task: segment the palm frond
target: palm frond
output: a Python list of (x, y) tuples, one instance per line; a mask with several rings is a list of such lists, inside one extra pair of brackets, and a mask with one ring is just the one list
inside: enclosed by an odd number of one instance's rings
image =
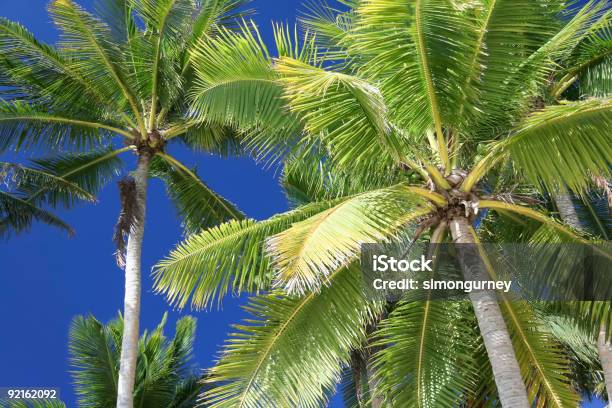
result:
[(331, 61), (340, 60), (346, 57), (349, 43), (349, 36), (355, 16), (354, 10), (342, 11), (331, 5), (326, 1), (311, 1), (306, 3), (306, 11), (299, 17), (299, 21), (306, 30), (313, 33), (317, 48), (324, 54), (324, 58)]
[(151, 164), (151, 174), (161, 179), (165, 182), (168, 193), (180, 215), (187, 234), (198, 232), (204, 228), (233, 219), (241, 220), (245, 216), (232, 204), (217, 194), (198, 177), (195, 171), (188, 168), (170, 156), (159, 152)]
[(63, 180), (75, 186), (85, 193), (85, 197), (73, 197), (69, 190), (65, 191), (56, 188), (45, 180), (35, 178), (19, 184), (19, 191), (33, 203), (45, 202), (55, 206), (59, 204), (69, 207), (78, 199), (88, 199), (92, 202), (101, 189), (120, 173), (122, 162), (118, 155), (132, 149), (128, 147), (114, 150), (110, 148), (95, 150), (86, 153), (66, 154), (60, 154), (44, 159), (33, 159), (34, 169), (55, 178)]
[[(593, 19), (602, 7), (589, 2), (580, 9), (564, 24), (559, 27), (558, 13), (566, 12), (564, 3), (554, 0), (549, 3), (533, 3), (526, 8), (521, 8), (526, 14), (522, 22), (518, 23), (509, 17), (515, 15), (514, 9), (508, 9), (507, 18), (508, 26), (500, 25), (501, 31), (497, 33), (493, 32), (493, 47), (501, 52), (500, 56), (492, 55), (500, 61), (493, 65), (491, 72), (485, 71), (480, 93), (482, 106), (477, 107), (483, 112), (481, 124), (473, 127), (483, 126), (486, 131), (484, 137), (490, 139), (490, 133), (498, 134), (504, 133), (510, 129), (517, 117), (532, 109), (534, 100), (540, 98), (543, 90), (548, 84), (549, 78), (553, 76), (560, 60), (567, 57), (584, 36)], [(517, 26), (525, 30), (523, 36), (511, 36), (510, 39), (516, 39), (519, 44), (507, 43), (504, 28), (514, 32)]]
[(284, 57), (278, 60), (276, 67), (285, 89), (285, 96), (291, 110), (301, 118), (308, 133), (321, 140), (323, 144), (330, 152), (331, 158), (340, 168), (371, 167), (373, 159), (378, 163), (399, 162), (402, 155), (402, 141), (400, 135), (392, 129), (388, 122), (386, 108), (381, 93), (376, 87), (357, 77), (316, 67), (292, 58)]
[(82, 150), (88, 147), (95, 147), (105, 140), (109, 140), (113, 134), (123, 134), (131, 138), (130, 134), (122, 130), (106, 124), (73, 118), (69, 116), (63, 116), (61, 112), (48, 112), (47, 110), (17, 101), (13, 102), (0, 101), (0, 152), (10, 148), (19, 149), (30, 149), (41, 146), (57, 149), (61, 147), (69, 147)]
[[(185, 317), (177, 321), (174, 339), (167, 339), (163, 333), (167, 317), (165, 314), (162, 321), (154, 331), (142, 334), (139, 344), (134, 401), (136, 405), (144, 407), (163, 406), (182, 406), (179, 404), (195, 404), (197, 396), (196, 390), (202, 391), (192, 366), (192, 350), (195, 332), (195, 318)], [(121, 317), (105, 325), (101, 323), (92, 316), (77, 316), (72, 323), (70, 333), (70, 349), (72, 372), (75, 381), (80, 407), (113, 408), (116, 404), (117, 380), (119, 372), (119, 358), (123, 328), (123, 321)]]
[(337, 168), (319, 149), (310, 149), (303, 152), (297, 152), (293, 155), (285, 158), (281, 182), (285, 193), (290, 203), (296, 206), (313, 202), (322, 201), (357, 194), (365, 191), (377, 189), (404, 181), (408, 181), (408, 177), (395, 166), (385, 167), (381, 165), (379, 169), (372, 169), (365, 174)]
[(0, 191), (0, 237), (7, 237), (14, 233), (18, 233), (27, 230), (31, 227), (33, 221), (39, 221), (66, 231), (70, 235), (74, 235), (74, 230), (66, 223), (51, 213), (45, 210), (40, 208), (25, 200), (3, 191)]
[[(92, 202), (96, 202), (96, 197), (76, 184), (68, 180), (39, 167), (28, 167), (18, 164), (0, 162), (0, 174), (5, 175), (5, 185), (7, 177), (16, 181), (14, 186), (9, 186), (9, 189), (23, 197), (27, 197), (27, 201), (37, 205), (44, 201), (54, 207), (58, 205), (58, 201), (62, 201), (65, 206), (72, 205), (74, 202), (82, 200)], [(47, 199), (33, 198), (30, 192), (39, 190), (49, 191)]]
[[(560, 10), (560, 1), (535, 2), (527, 0), (488, 0), (483, 2), (483, 9), (475, 15), (478, 26), (474, 48), (470, 50), (470, 71), (464, 82), (466, 87), (472, 88), (466, 96), (466, 103), (475, 106), (475, 112), (461, 110), (461, 113), (472, 127), (466, 126), (462, 130), (467, 136), (474, 137), (474, 130), (485, 133), (487, 137), (508, 123), (500, 123), (500, 119), (510, 120), (517, 110), (524, 108), (524, 100), (522, 96), (517, 98), (515, 84), (507, 81), (519, 70), (528, 57), (551, 38), (560, 28), (557, 14)], [(520, 85), (532, 84), (528, 81)], [(470, 114), (476, 115), (470, 119)], [(530, 73), (535, 75), (537, 70)]]
[(267, 50), (259, 38), (248, 26), (244, 26), (238, 33), (223, 29), (216, 38), (200, 40), (192, 53), (191, 57), (196, 79), (190, 95), (192, 115), (200, 121), (211, 121), (221, 124), (227, 124), (240, 129), (247, 129), (265, 127), (275, 129), (292, 126), (291, 117), (283, 108), (282, 89), (272, 68)]
[(141, 111), (134, 95), (134, 91), (126, 79), (126, 73), (121, 70), (121, 53), (117, 45), (113, 43), (109, 33), (109, 27), (101, 21), (70, 0), (54, 0), (49, 7), (49, 11), (55, 23), (61, 31), (60, 49), (70, 60), (72, 65), (78, 72), (98, 89), (104, 90), (107, 99), (115, 101), (117, 105), (122, 106), (127, 103), (138, 124), (138, 128), (142, 135), (146, 134), (146, 129)]
[(198, 151), (221, 155), (224, 157), (232, 155), (239, 155), (245, 152), (241, 143), (240, 134), (229, 127), (220, 125), (215, 123), (208, 123), (206, 124), (191, 126), (187, 126), (188, 128), (184, 133), (177, 137), (177, 141), (182, 142), (191, 149)]
[(361, 243), (377, 242), (391, 238), (403, 226), (432, 211), (430, 204), (418, 195), (410, 192), (404, 184), (358, 194), (325, 211), (305, 220), (295, 224), (290, 228), (270, 238), (267, 243), (268, 251), (272, 257), (276, 271), (277, 285), (282, 286), (289, 293), (303, 293), (310, 290), (317, 290), (330, 273), (351, 262), (358, 256)]
[(573, 191), (580, 194), (586, 191), (593, 175), (609, 175), (612, 153), (612, 136), (609, 131), (612, 126), (612, 104), (606, 101), (591, 100), (550, 107), (529, 116), (507, 140), (501, 142), (500, 151), (509, 153), (512, 159), (533, 184), (554, 192), (561, 186), (566, 185)]
[(559, 407), (576, 406), (581, 399), (569, 385), (571, 376), (569, 362), (561, 346), (548, 331), (542, 329), (532, 308), (527, 302), (519, 302), (505, 301), (501, 303), (502, 312), (505, 316), (512, 338), (520, 368), (528, 390), (530, 400), (547, 407)]
[(570, 358), (572, 377), (572, 387), (584, 395), (595, 396), (605, 401), (606, 389), (604, 375), (594, 341), (589, 337), (575, 324), (564, 318), (561, 323), (556, 322), (552, 323), (547, 322), (553, 333), (556, 337), (565, 347)]
[(422, 139), (428, 130), (435, 130), (437, 150), (443, 165), (448, 166), (448, 157), (444, 127), (458, 127), (459, 110), (464, 104), (466, 88), (460, 86), (469, 75), (471, 67), (470, 57), (476, 38), (477, 24), (472, 14), (476, 3), (469, 3), (463, 6), (443, 2), (374, 0), (358, 4), (349, 52), (362, 60), (361, 70), (365, 76), (381, 83), (380, 87), (396, 124)]
[(561, 76), (551, 91), (554, 97), (559, 97), (569, 86), (577, 81), (580, 96), (608, 97), (612, 91), (612, 76), (610, 67), (612, 63), (612, 11), (603, 9), (597, 19), (587, 30), (582, 39), (576, 46), (572, 53), (563, 64), (565, 68), (560, 74)]
[(205, 34), (212, 36), (217, 35), (219, 29), (223, 27), (231, 29), (239, 29), (240, 21), (249, 16), (254, 11), (246, 7), (250, 1), (246, 0), (210, 0), (201, 2), (199, 12), (192, 27), (192, 39), (196, 40), (200, 38)]
[(363, 282), (357, 267), (352, 267), (338, 270), (329, 276), (329, 284), (319, 292), (296, 298), (275, 293), (254, 298), (246, 308), (253, 316), (244, 324), (236, 326), (237, 331), (228, 342), (220, 361), (211, 371), (211, 380), (220, 384), (205, 395), (207, 401), (214, 407), (249, 407), (284, 406), (318, 407), (326, 403), (326, 390), (333, 389), (340, 378), (342, 366), (349, 362), (351, 349), (358, 346), (365, 336), (365, 324), (370, 320), (376, 305), (369, 304), (364, 294)]
[(73, 109), (77, 108), (77, 112), (96, 117), (117, 116), (110, 112), (109, 106), (116, 107), (115, 101), (106, 98), (103, 90), (99, 89), (76, 70), (72, 65), (71, 60), (54, 47), (40, 42), (24, 27), (18, 23), (4, 19), (0, 19), (0, 47), (2, 54), (0, 61), (0, 69), (5, 80), (9, 97), (26, 99), (30, 101), (44, 102), (48, 106), (64, 109)]
[(220, 302), (229, 290), (238, 295), (244, 291), (256, 291), (268, 289), (272, 280), (269, 261), (265, 255), (265, 239), (290, 227), (293, 223), (301, 221), (334, 205), (337, 201), (314, 203), (260, 222), (252, 220), (231, 221), (193, 235), (180, 244), (163, 260), (156, 265), (154, 270), (155, 290), (165, 295), (169, 302), (181, 308), (185, 306), (191, 297), (192, 306), (197, 309), (207, 307), (215, 301)]
[(118, 369), (118, 362), (116, 354), (120, 347), (122, 327), (120, 323), (115, 323), (107, 327), (92, 317), (76, 316), (72, 322), (70, 332), (70, 346), (71, 362), (79, 403), (84, 406), (111, 406), (116, 400)]
[(109, 34), (117, 44), (122, 44), (128, 42), (137, 33), (137, 28), (134, 10), (135, 5), (133, 0), (96, 0), (94, 3), (94, 9), (99, 18), (107, 24), (110, 30)]
[(468, 303), (462, 302), (434, 301), (403, 302), (394, 310), (388, 319), (382, 322), (380, 330), (376, 334), (378, 343), (382, 348), (375, 358), (376, 373), (379, 378), (377, 392), (385, 398), (385, 406), (394, 407), (451, 407), (458, 406), (465, 396), (474, 393), (477, 386), (478, 371), (471, 357), (471, 351), (477, 342), (473, 331), (468, 329), (476, 323), (470, 320), (471, 309)]

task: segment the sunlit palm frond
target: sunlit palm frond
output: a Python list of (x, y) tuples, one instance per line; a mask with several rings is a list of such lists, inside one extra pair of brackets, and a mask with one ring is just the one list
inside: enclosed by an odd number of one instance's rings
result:
[(112, 105), (114, 101), (106, 100), (101, 91), (97, 89), (81, 75), (71, 67), (70, 62), (64, 55), (52, 46), (40, 42), (24, 27), (18, 23), (4, 19), (0, 19), (0, 49), (2, 53), (0, 60), (0, 70), (5, 78), (2, 85), (6, 87), (2, 92), (5, 99), (24, 99), (36, 103), (43, 103), (50, 108), (77, 109), (81, 112), (87, 112), (88, 116), (104, 116), (109, 114), (108, 105)]
[(324, 1), (311, 1), (306, 3), (306, 10), (299, 19), (302, 26), (309, 32), (313, 33), (317, 47), (323, 54), (326, 59), (331, 61), (344, 59), (347, 55), (347, 49), (349, 45), (349, 34), (352, 27), (355, 14), (352, 9), (342, 11)]
[(467, 87), (461, 87), (471, 70), (470, 52), (476, 39), (477, 23), (474, 17), (475, 2), (463, 5), (429, 1), (403, 1), (376, 0), (360, 3), (356, 11), (349, 52), (362, 60), (360, 71), (367, 77), (381, 83), (380, 88), (393, 115), (393, 121), (422, 140), (427, 130), (433, 130), (436, 136), (438, 153), (443, 164), (448, 168), (448, 156), (443, 127), (455, 127), (459, 125), (459, 109), (470, 110), (470, 106), (464, 103)]
[(190, 97), (192, 101), (192, 115), (200, 121), (212, 121), (222, 124), (228, 124), (238, 128), (246, 129), (266, 127), (276, 129), (291, 123), (281, 99), (282, 89), (272, 68), (267, 50), (255, 32), (248, 26), (244, 26), (239, 33), (223, 29), (217, 37), (200, 40), (191, 55), (196, 78)]
[(291, 293), (303, 293), (310, 290), (317, 290), (329, 274), (353, 261), (359, 254), (361, 244), (389, 239), (402, 227), (432, 211), (430, 204), (419, 196), (409, 191), (405, 185), (400, 184), (395, 186), (358, 194), (323, 212), (295, 224), (290, 228), (268, 239), (268, 250), (274, 261), (277, 284)]
[(512, 63), (507, 67), (501, 66), (491, 73), (491, 80), (484, 83), (487, 87), (480, 93), (484, 105), (480, 108), (484, 113), (483, 119), (488, 123), (487, 128), (493, 127), (497, 133), (508, 131), (517, 118), (533, 109), (534, 101), (540, 97), (550, 78), (558, 68), (558, 62), (569, 55), (586, 34), (587, 30), (593, 19), (601, 9), (601, 4), (595, 5), (591, 2), (578, 9), (566, 23), (559, 26), (558, 13), (567, 11), (562, 3), (555, 0), (539, 9), (540, 3), (533, 3), (530, 8), (533, 16), (526, 16), (525, 23), (529, 24), (524, 36), (528, 37), (519, 42), (519, 50), (524, 52), (517, 58), (509, 45), (505, 43), (504, 34), (500, 31), (497, 41), (501, 42), (501, 49), (511, 53), (509, 57)]
[[(205, 34), (212, 36), (216, 36), (221, 28), (227, 28), (236, 30), (240, 30), (240, 22), (245, 18), (252, 14), (253, 10), (248, 8), (249, 0), (209, 0), (199, 2), (199, 9), (191, 28), (191, 38), (189, 42), (192, 45)], [(187, 48), (188, 53), (191, 48)]]
[(342, 366), (348, 362), (351, 349), (359, 346), (365, 335), (365, 325), (370, 319), (377, 305), (369, 304), (364, 296), (363, 281), (357, 267), (339, 269), (329, 276), (329, 285), (316, 292), (310, 293), (303, 297), (290, 297), (275, 293), (254, 298), (246, 308), (253, 315), (246, 323), (236, 326), (237, 331), (228, 342), (219, 362), (211, 371), (211, 380), (220, 383), (205, 396), (212, 407), (254, 407), (283, 406), (318, 407), (326, 403), (326, 390), (332, 389), (340, 378)]
[[(460, 130), (468, 135), (463, 136), (474, 137), (476, 133), (483, 132), (483, 137), (490, 137), (490, 133), (507, 125), (517, 110), (524, 108), (525, 101), (522, 96), (517, 98), (515, 84), (507, 81), (521, 69), (527, 58), (558, 31), (560, 24), (557, 14), (560, 10), (560, 1), (535, 2), (528, 0), (489, 0), (482, 2), (482, 9), (475, 16), (478, 25), (474, 46), (470, 51), (470, 67), (469, 74), (464, 81), (465, 87), (473, 88), (466, 97), (466, 102), (476, 107), (476, 112), (460, 111), (462, 116), (476, 113), (476, 117), (461, 119), (470, 124)], [(525, 73), (535, 75), (536, 71)], [(525, 81), (522, 86), (531, 84)], [(505, 121), (499, 122), (502, 117)]]
[(272, 280), (269, 261), (265, 255), (265, 239), (290, 227), (294, 224), (329, 208), (339, 201), (330, 202), (314, 203), (260, 222), (252, 220), (231, 221), (193, 235), (180, 244), (163, 260), (156, 265), (154, 273), (156, 291), (165, 294), (169, 302), (183, 308), (191, 297), (193, 308), (204, 308), (216, 301), (220, 303), (223, 297), (230, 291), (236, 295), (244, 291), (256, 291), (268, 289)]
[(94, 11), (100, 18), (110, 29), (109, 34), (117, 44), (123, 44), (129, 41), (137, 32), (138, 28), (136, 22), (134, 10), (135, 4), (135, 0), (96, 0), (94, 3)]
[(500, 151), (507, 152), (517, 166), (534, 185), (543, 187), (552, 192), (565, 185), (578, 194), (585, 192), (593, 175), (609, 174), (612, 155), (612, 104), (607, 101), (592, 100), (549, 107), (528, 117), (509, 138), (500, 143)]
[(369, 167), (372, 161), (379, 163), (399, 162), (401, 157), (402, 143), (400, 135), (394, 131), (388, 122), (387, 110), (380, 92), (375, 86), (360, 78), (339, 72), (329, 71), (292, 58), (284, 57), (277, 61), (276, 68), (285, 87), (285, 96), (291, 110), (297, 114), (303, 121), (307, 132), (314, 137), (319, 138), (330, 153), (331, 159), (341, 168)]

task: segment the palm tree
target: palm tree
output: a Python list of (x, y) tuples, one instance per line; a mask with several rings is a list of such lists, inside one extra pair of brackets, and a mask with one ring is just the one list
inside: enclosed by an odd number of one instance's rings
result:
[[(216, 109), (204, 121), (191, 118), (185, 100), (198, 82), (201, 96), (218, 97), (223, 88), (232, 88), (234, 82), (222, 76), (224, 60), (217, 60), (200, 68), (220, 75), (205, 82), (195, 76), (190, 57), (194, 50), (217, 37), (224, 27), (232, 27), (242, 2), (238, 0), (125, 0), (100, 2), (98, 15), (91, 14), (71, 0), (53, 0), (49, 6), (50, 15), (61, 32), (60, 42), (55, 46), (43, 44), (21, 25), (4, 19), (0, 20), (0, 85), (3, 99), (0, 103), (0, 149), (30, 150), (63, 151), (45, 162), (45, 171), (75, 183), (92, 195), (122, 168), (119, 154), (131, 152), (137, 156), (137, 164), (132, 176), (120, 183), (122, 210), (115, 234), (119, 263), (125, 270), (125, 291), (124, 330), (118, 388), (117, 407), (131, 407), (137, 362), (141, 281), (141, 254), (144, 229), (147, 182), (151, 173), (164, 180), (189, 233), (224, 220), (244, 218), (233, 205), (216, 194), (197, 177), (196, 173), (166, 152), (166, 147), (171, 141), (184, 143), (195, 149), (222, 154), (239, 151), (234, 132), (216, 121), (221, 115), (235, 129), (243, 124), (256, 125), (258, 112), (247, 109), (251, 116), (245, 118), (244, 109), (250, 102), (248, 98), (210, 100), (209, 104)], [(28, 200), (35, 200), (47, 190), (42, 188), (33, 192)]]
[[(165, 338), (164, 331), (167, 315), (165, 314), (161, 322), (154, 331), (142, 335), (139, 342), (137, 371), (134, 396), (135, 407), (184, 408), (196, 406), (196, 400), (202, 389), (199, 378), (193, 367), (193, 345), (195, 337), (196, 322), (194, 318), (185, 317), (177, 321), (175, 335), (172, 339)], [(121, 316), (105, 325), (101, 323), (92, 316), (78, 316), (73, 319), (70, 334), (70, 343), (71, 363), (80, 407), (106, 407), (111, 408), (116, 406), (121, 344), (123, 332), (123, 320)]]
[[(304, 130), (300, 142), (303, 150), (320, 148), (325, 154), (321, 164), (332, 166), (331, 174), (343, 174), (359, 187), (260, 222), (234, 220), (190, 237), (156, 267), (156, 286), (174, 305), (202, 307), (220, 299), (229, 289), (235, 292), (274, 289), (269, 295), (256, 297), (247, 309), (255, 316), (234, 335), (212, 374), (215, 381), (228, 382), (208, 394), (213, 405), (249, 407), (268, 402), (285, 406), (313, 406), (325, 400), (352, 352), (362, 344), (367, 324), (381, 309), (363, 296), (361, 279), (355, 267), (362, 243), (395, 239), (412, 225), (413, 236), (442, 242), (448, 234), (460, 250), (465, 274), (488, 274), (486, 260), (476, 251), (479, 235), (472, 225), (480, 211), (487, 210), (487, 219), (533, 220), (541, 224), (540, 237), (588, 242), (571, 229), (552, 218), (513, 185), (529, 192), (556, 191), (561, 185), (578, 194), (588, 189), (592, 174), (608, 175), (612, 158), (611, 141), (612, 106), (606, 98), (556, 104), (549, 98), (562, 72), (560, 64), (586, 38), (610, 26), (610, 14), (602, 3), (591, 2), (560, 23), (558, 15), (569, 11), (560, 1), (475, 1), (471, 2), (366, 0), (349, 3), (350, 11), (337, 15), (327, 9), (305, 22), (317, 33), (314, 41), (309, 37), (300, 51), (291, 46), (282, 29), (277, 31), (280, 55), (270, 67), (251, 61), (253, 80), (267, 78), (264, 95), (279, 89)], [(417, 350), (413, 372), (405, 370), (400, 358), (382, 369), (398, 375), (380, 374), (387, 404), (401, 406), (401, 400), (417, 406), (451, 406), (462, 396), (478, 394), (478, 379), (488, 371), (484, 363), (464, 367), (464, 356), (477, 347), (485, 348), (500, 403), (506, 407), (529, 407), (535, 400), (544, 406), (572, 406), (578, 399), (568, 386), (568, 367), (548, 332), (540, 331), (531, 306), (485, 291), (469, 295), (482, 342), (465, 343), (458, 354), (438, 353), (429, 348), (428, 336), (444, 342), (449, 353), (462, 341), (456, 323), (465, 318), (465, 306), (441, 307), (435, 302), (406, 302), (381, 332), (409, 335), (411, 343), (394, 342), (381, 356), (406, 357), (406, 350)], [(229, 35), (224, 41), (197, 51), (203, 61), (229, 54), (239, 40)], [(266, 148), (279, 143), (269, 132), (256, 132), (252, 142)], [(318, 185), (327, 189), (330, 177), (324, 176)], [(207, 111), (196, 105), (195, 112), (205, 115)], [(492, 222), (494, 230), (504, 224)]]

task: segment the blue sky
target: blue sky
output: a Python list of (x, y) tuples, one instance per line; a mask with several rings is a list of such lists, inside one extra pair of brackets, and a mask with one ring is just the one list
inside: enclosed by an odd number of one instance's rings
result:
[[(76, 229), (77, 235), (71, 240), (57, 230), (36, 224), (30, 232), (0, 243), (0, 325), (0, 387), (58, 387), (69, 408), (76, 406), (69, 370), (67, 347), (69, 324), (74, 315), (92, 314), (102, 321), (111, 320), (122, 309), (123, 291), (123, 273), (114, 264), (112, 234), (119, 208), (116, 184), (112, 183), (103, 190), (96, 205), (83, 205), (60, 215)], [(190, 165), (197, 165), (199, 174), (215, 190), (233, 202), (250, 217), (263, 219), (286, 209), (287, 205), (274, 171), (261, 169), (251, 159), (221, 159), (201, 154), (196, 156), (185, 150), (173, 149), (172, 153)], [(151, 280), (146, 272), (181, 239), (181, 230), (173, 208), (165, 197), (163, 186), (155, 179), (150, 185), (143, 257), (144, 278), (141, 329), (153, 329), (168, 306), (162, 298), (151, 293)], [(195, 351), (199, 367), (210, 367), (226, 336), (230, 324), (238, 322), (243, 315), (236, 300), (225, 301), (222, 311), (183, 313), (170, 310), (168, 329), (172, 328), (177, 317), (189, 313), (199, 318)], [(44, 41), (53, 43), (58, 36), (45, 11), (47, 0), (0, 0), (0, 15), (22, 23)], [(251, 3), (257, 11), (255, 19), (261, 27), (267, 44), (271, 42), (270, 20), (294, 22), (300, 0), (255, 0)], [(80, 4), (90, 9), (92, 0), (80, 0)], [(339, 398), (335, 398), (333, 406), (341, 406)], [(595, 403), (589, 407), (604, 407), (599, 403)]]

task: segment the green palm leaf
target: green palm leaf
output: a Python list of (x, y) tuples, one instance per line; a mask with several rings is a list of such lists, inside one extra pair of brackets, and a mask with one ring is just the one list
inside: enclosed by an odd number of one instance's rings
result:
[[(105, 148), (84, 153), (66, 154), (59, 154), (49, 158), (32, 160), (36, 169), (52, 176), (66, 181), (82, 190), (89, 196), (89, 200), (93, 201), (101, 189), (120, 173), (122, 162), (118, 155), (131, 149), (125, 148), (114, 150), (110, 148)], [(67, 207), (73, 204), (75, 200), (70, 194), (66, 194), (62, 191), (50, 185), (44, 180), (33, 179), (25, 183), (20, 183), (19, 188), (22, 193), (27, 196), (29, 200), (36, 203), (43, 201), (55, 206), (60, 203)]]
[(233, 219), (243, 219), (244, 215), (232, 204), (211, 190), (197, 175), (194, 171), (189, 169), (175, 159), (165, 154), (159, 153), (151, 164), (151, 174), (165, 181), (169, 196), (174, 203), (180, 215), (187, 234), (198, 232), (204, 228)]
[(370, 167), (373, 157), (379, 163), (385, 163), (401, 160), (401, 138), (387, 122), (387, 112), (380, 91), (369, 83), (359, 78), (342, 73), (325, 70), (288, 57), (283, 57), (277, 63), (276, 68), (285, 87), (285, 96), (292, 111), (300, 116), (308, 133), (321, 139), (325, 147), (329, 149), (331, 158), (340, 167), (346, 168), (357, 165)]
[(39, 221), (61, 229), (65, 231), (70, 235), (74, 234), (73, 230), (69, 225), (46, 210), (37, 207), (33, 204), (25, 200), (3, 191), (0, 191), (0, 237), (7, 237), (13, 232), (18, 233), (29, 229), (33, 221)]
[(530, 400), (547, 407), (559, 407), (576, 406), (579, 402), (580, 398), (569, 385), (571, 375), (568, 359), (561, 346), (548, 331), (542, 329), (539, 325), (537, 317), (528, 302), (517, 302), (503, 301), (501, 305), (510, 332), (511, 332), (516, 355), (530, 396)]
[(248, 26), (244, 26), (238, 33), (223, 29), (216, 38), (200, 40), (191, 55), (193, 65), (195, 72), (195, 83), (191, 95), (193, 116), (199, 120), (229, 124), (237, 128), (247, 129), (265, 126), (269, 128), (281, 128), (286, 125), (292, 126), (290, 118), (285, 112), (281, 98), (282, 89), (276, 80), (277, 76), (269, 62), (269, 56), (264, 45)]
[(550, 107), (530, 116), (521, 124), (513, 135), (501, 143), (500, 150), (509, 153), (512, 159), (534, 185), (544, 187), (550, 191), (556, 191), (562, 185), (566, 185), (574, 192), (581, 193), (585, 191), (590, 183), (592, 175), (609, 174), (612, 154), (612, 136), (609, 131), (612, 124), (612, 104), (606, 101), (591, 100)]
[(239, 294), (243, 291), (256, 291), (269, 288), (272, 278), (270, 271), (269, 261), (265, 255), (265, 239), (290, 227), (293, 223), (301, 221), (334, 205), (337, 201), (313, 203), (313, 204), (273, 217), (268, 220), (259, 222), (252, 220), (230, 221), (191, 236), (170, 253), (169, 257), (157, 263), (154, 273), (156, 290), (166, 295), (170, 303), (183, 308), (192, 296), (192, 306), (196, 308), (206, 307), (216, 300), (220, 302), (229, 290)]
[(468, 303), (462, 302), (442, 301), (432, 301), (403, 302), (392, 313), (389, 318), (382, 322), (380, 329), (376, 334), (378, 343), (382, 348), (375, 358), (376, 375), (379, 379), (379, 388), (375, 391), (385, 397), (385, 406), (394, 407), (455, 407), (467, 395), (474, 392), (477, 385), (477, 370), (470, 354), (476, 343), (473, 330), (468, 329), (476, 323), (469, 318), (471, 311)]
[(112, 134), (122, 134), (132, 136), (128, 133), (110, 125), (85, 118), (79, 119), (74, 119), (69, 115), (65, 115), (61, 112), (49, 112), (44, 106), (38, 107), (17, 101), (16, 102), (0, 101), (0, 152), (9, 148), (30, 149), (39, 146), (43, 146), (52, 148), (67, 147), (81, 149), (88, 147), (97, 147), (104, 139), (108, 139)]
[(0, 162), (0, 173), (11, 173), (9, 177), (18, 180), (14, 189), (17, 192), (22, 196), (28, 197), (28, 201), (37, 204), (43, 201), (40, 196), (35, 199), (31, 196), (31, 192), (36, 192), (41, 188), (45, 191), (49, 192), (48, 197), (43, 200), (49, 202), (52, 206), (56, 206), (60, 198), (66, 207), (76, 201), (83, 200), (92, 202), (96, 201), (95, 196), (72, 182), (62, 177), (48, 172), (40, 168), (28, 168), (21, 165)]
[(268, 251), (273, 258), (277, 283), (283, 287), (290, 293), (317, 290), (329, 274), (353, 261), (358, 255), (361, 243), (378, 242), (392, 237), (402, 227), (419, 217), (431, 212), (432, 208), (419, 196), (407, 190), (406, 185), (399, 185), (358, 194), (325, 211), (305, 220), (295, 224), (290, 228), (268, 239)]
[(40, 101), (55, 107), (78, 109), (84, 113), (96, 112), (101, 115), (113, 115), (108, 111), (110, 106), (117, 107), (116, 101), (105, 97), (103, 90), (99, 89), (72, 66), (70, 59), (55, 48), (40, 42), (25, 28), (19, 24), (5, 19), (0, 19), (0, 47), (2, 54), (0, 61), (0, 67), (8, 89), (4, 93), (13, 98), (20, 98), (27, 94), (30, 101)]
[(103, 90), (108, 99), (128, 104), (142, 134), (146, 134), (146, 128), (132, 88), (126, 80), (126, 73), (120, 69), (121, 55), (119, 48), (112, 41), (109, 35), (109, 29), (107, 25), (77, 5), (71, 0), (54, 0), (48, 8), (55, 23), (62, 31), (60, 49), (70, 58), (72, 65), (78, 72), (98, 89)]
[(219, 362), (211, 371), (211, 381), (222, 383), (205, 395), (212, 407), (251, 407), (284, 406), (318, 407), (326, 403), (326, 390), (332, 389), (340, 377), (342, 366), (349, 361), (351, 348), (358, 347), (365, 335), (365, 323), (370, 319), (376, 306), (368, 303), (364, 296), (361, 276), (355, 267), (339, 269), (328, 277), (330, 285), (299, 298), (289, 297), (275, 293), (254, 298), (246, 308), (254, 316), (244, 324), (236, 326), (238, 332), (232, 335)]
[[(155, 330), (149, 333), (145, 331), (140, 340), (134, 400), (134, 406), (138, 408), (194, 406), (197, 398), (197, 393), (202, 391), (202, 386), (198, 383), (192, 367), (193, 349), (196, 321), (190, 317), (185, 317), (177, 321), (174, 339), (167, 339), (164, 334), (166, 314), (162, 321)], [(70, 333), (70, 345), (71, 363), (80, 407), (112, 408), (116, 405), (116, 393), (123, 323), (121, 318), (104, 325), (92, 316), (87, 317), (79, 316), (72, 321)]]

